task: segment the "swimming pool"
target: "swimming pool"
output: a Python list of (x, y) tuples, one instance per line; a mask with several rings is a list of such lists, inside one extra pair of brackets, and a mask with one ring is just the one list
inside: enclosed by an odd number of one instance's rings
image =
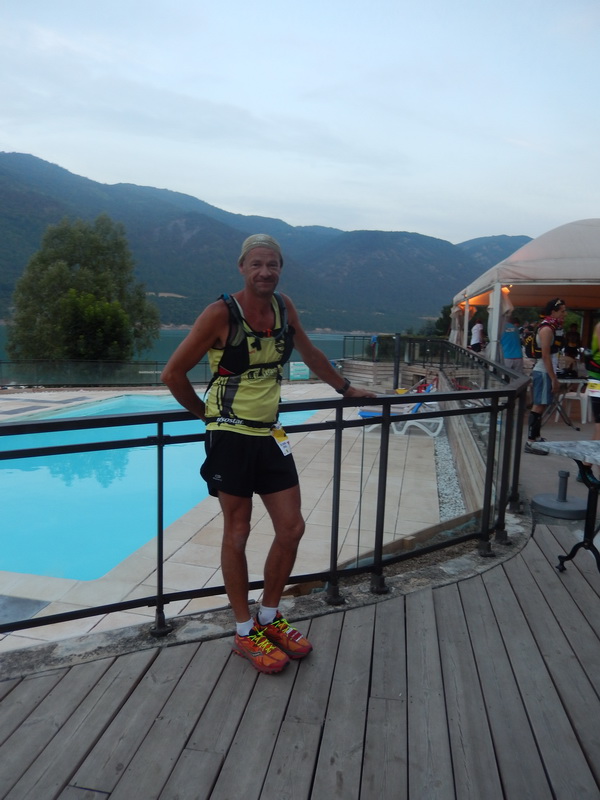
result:
[[(0, 484), (2, 488), (0, 570), (44, 576), (86, 580), (98, 579), (156, 535), (157, 495), (156, 447), (143, 447), (0, 461)], [(204, 457), (203, 442), (168, 445), (164, 450), (164, 527), (168, 526), (207, 496), (206, 486), (198, 473)], [(135, 426), (2, 437), (0, 443), (3, 450), (26, 447), (125, 439), (156, 435), (155, 423)], [(29, 418), (53, 419), (182, 409), (171, 396), (123, 395)], [(198, 420), (164, 424), (164, 434), (180, 435), (203, 432), (205, 426)], [(303, 423), (313, 412), (283, 413), (282, 422), (286, 425)]]

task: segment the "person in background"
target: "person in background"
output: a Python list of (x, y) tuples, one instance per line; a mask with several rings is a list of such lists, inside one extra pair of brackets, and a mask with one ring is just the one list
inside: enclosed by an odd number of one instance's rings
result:
[(507, 367), (521, 374), (524, 372), (523, 365), (523, 357), (518, 318), (513, 314), (509, 314), (508, 318), (505, 324), (503, 332), (501, 336), (501, 345), (504, 363)]
[(378, 336), (379, 335), (375, 334), (371, 336), (370, 344), (372, 356), (372, 361), (375, 362), (377, 361), (377, 352), (378, 340)]
[[(586, 390), (588, 394), (588, 399), (591, 404), (592, 415), (595, 424), (594, 427), (593, 440), (596, 441), (600, 440), (600, 321), (595, 326), (593, 332), (589, 358), (586, 365), (588, 373), (588, 382)], [(589, 482), (600, 487), (600, 480), (594, 475), (592, 465), (584, 462), (583, 469), (580, 469), (577, 479), (580, 482), (584, 482), (584, 473)]]
[(471, 337), (470, 348), (475, 352), (481, 352), (484, 346), (485, 341), (483, 325), (477, 317), (473, 321), (473, 325), (471, 331)]
[(559, 348), (556, 337), (562, 332), (562, 327), (566, 313), (566, 304), (559, 298), (554, 298), (547, 303), (543, 310), (543, 318), (538, 327), (536, 335), (536, 343), (542, 354), (537, 358), (531, 373), (533, 402), (529, 415), (528, 434), (528, 439), (525, 444), (524, 452), (539, 455), (546, 455), (534, 447), (536, 441), (545, 441), (540, 435), (543, 413), (552, 400), (552, 394), (560, 392), (560, 385), (557, 376), (557, 359)]
[(576, 323), (572, 323), (565, 334), (564, 343), (565, 366), (565, 370), (572, 372), (576, 372), (577, 364), (577, 360), (579, 356), (579, 349), (581, 346), (581, 337)]
[[(314, 346), (304, 330), (291, 299), (276, 292), (283, 264), (280, 244), (268, 234), (255, 234), (244, 240), (238, 262), (244, 288), (232, 295), (223, 295), (200, 314), (185, 340), (177, 347), (160, 376), (180, 405), (206, 422), (206, 459), (200, 471), (212, 495), (218, 498), (225, 523), (220, 557), (224, 583), (236, 623), (233, 651), (249, 660), (255, 669), (265, 673), (279, 672), (292, 659), (304, 657), (313, 649), (309, 641), (284, 618), (279, 609), (281, 596), (290, 576), (304, 531), (298, 475), (287, 436), (277, 421), (283, 365), (295, 347), (309, 369), (345, 398), (374, 397), (374, 393), (353, 387), (332, 366), (325, 354)], [(250, 532), (254, 493), (260, 496), (274, 525), (274, 537), (264, 567), (264, 589), (261, 606), (253, 619), (249, 607), (249, 576), (245, 552)], [(213, 376), (203, 402), (197, 395), (187, 374), (207, 353)]]

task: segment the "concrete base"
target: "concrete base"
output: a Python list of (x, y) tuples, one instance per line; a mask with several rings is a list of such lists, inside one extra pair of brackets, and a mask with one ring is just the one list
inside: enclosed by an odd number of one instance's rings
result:
[(577, 520), (585, 518), (587, 504), (585, 500), (561, 500), (556, 495), (546, 494), (538, 494), (531, 499), (531, 509), (546, 515), (563, 519)]

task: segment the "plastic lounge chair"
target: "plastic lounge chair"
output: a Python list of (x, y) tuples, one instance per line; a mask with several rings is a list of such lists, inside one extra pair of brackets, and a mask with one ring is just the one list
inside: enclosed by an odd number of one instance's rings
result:
[[(427, 402), (423, 399), (410, 405), (390, 406), (392, 419), (390, 427), (393, 433), (399, 435), (407, 435), (412, 427), (420, 430), (432, 437), (438, 436), (444, 425), (443, 417), (422, 419), (418, 418), (419, 411), (430, 411), (439, 410), (439, 404), (435, 402)], [(383, 407), (371, 406), (358, 411), (359, 416), (364, 419), (383, 416)], [(424, 392), (434, 391), (434, 384), (430, 384)], [(377, 423), (366, 427), (367, 432), (378, 426)]]

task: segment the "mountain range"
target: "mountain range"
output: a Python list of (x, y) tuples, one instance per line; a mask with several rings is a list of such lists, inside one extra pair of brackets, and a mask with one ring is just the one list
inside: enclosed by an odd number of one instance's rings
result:
[(307, 330), (369, 331), (388, 332), (421, 329), (426, 319), (437, 319), (443, 306), (450, 304), (454, 295), (489, 267), (494, 265), (531, 240), (528, 236), (498, 235), (474, 239), (458, 244), (412, 232), (363, 230), (349, 232), (322, 226), (292, 226), (279, 219), (230, 213), (189, 195), (164, 189), (127, 184), (106, 185), (78, 176), (61, 167), (25, 153), (0, 153), (0, 317), (8, 318), (13, 287), (33, 254), (38, 250), (46, 227), (65, 218), (92, 220), (102, 213), (123, 224), (136, 265), (136, 275), (159, 307), (162, 325), (190, 325), (203, 307), (225, 291), (233, 292), (242, 287), (236, 265), (242, 241), (250, 234), (264, 231), (281, 241), (285, 262), (279, 288), (293, 298)]

